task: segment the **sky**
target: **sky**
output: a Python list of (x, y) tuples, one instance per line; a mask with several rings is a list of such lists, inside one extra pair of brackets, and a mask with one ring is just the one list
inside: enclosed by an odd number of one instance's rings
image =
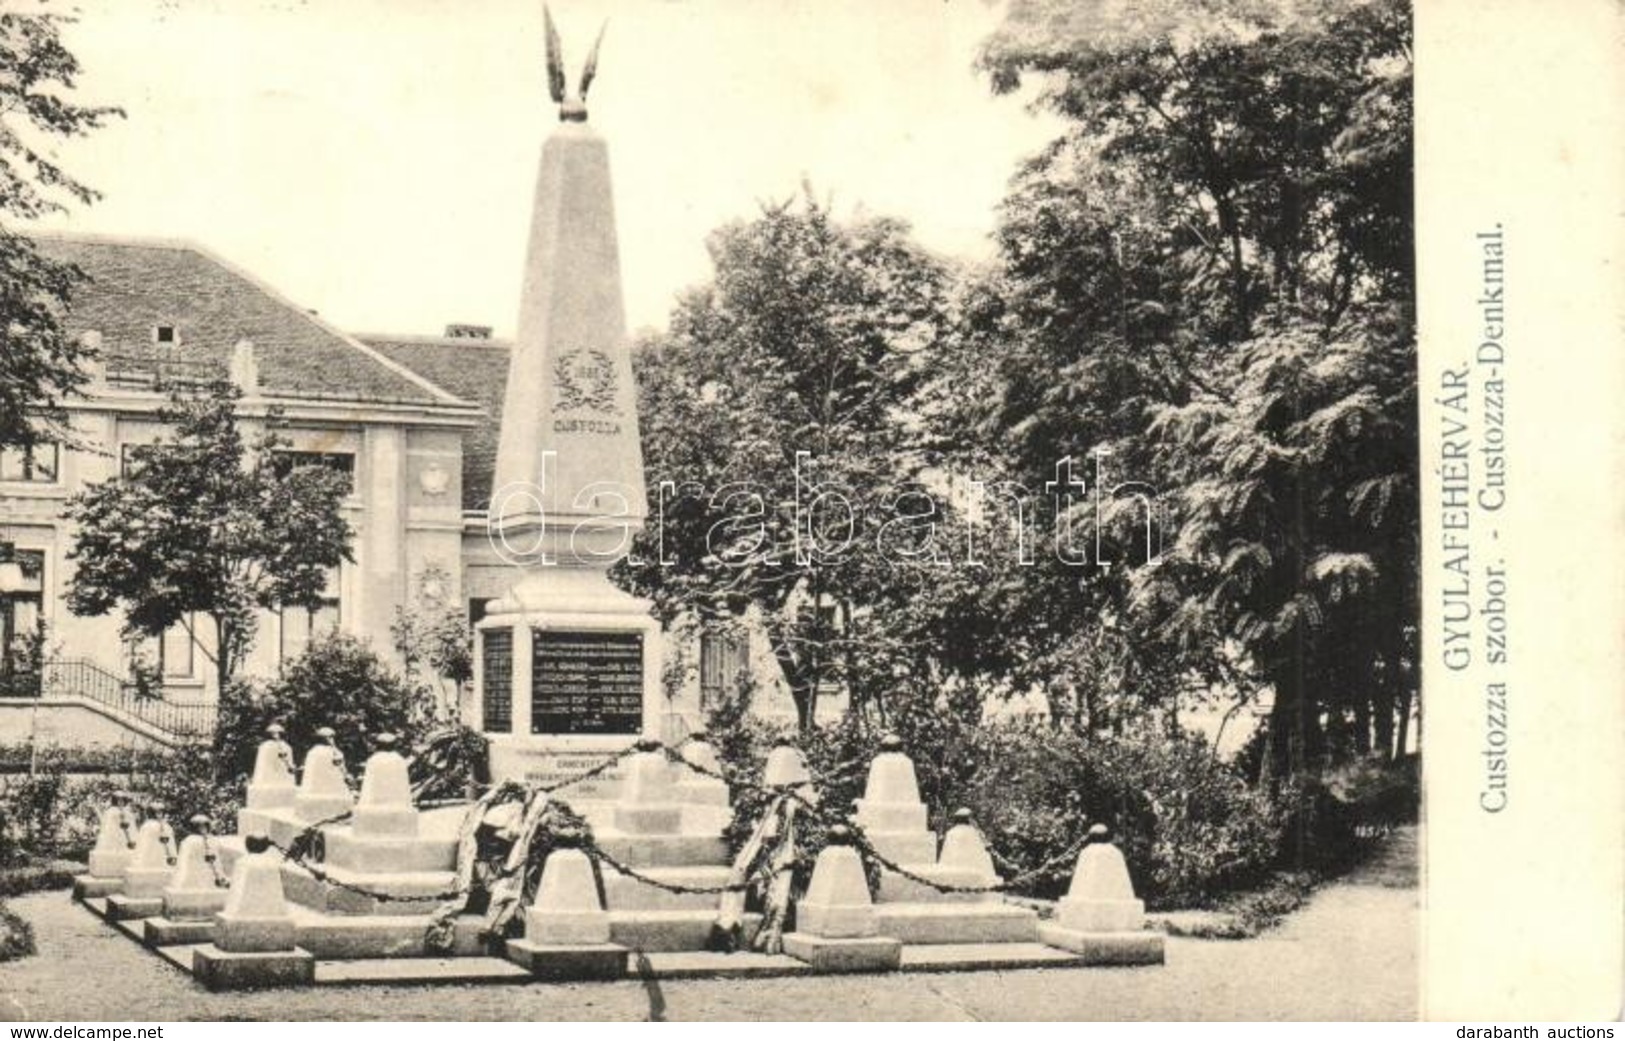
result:
[[(193, 240), (253, 272), (297, 302), (350, 331), (436, 334), (450, 321), (490, 325), (505, 336), (515, 324), (534, 178), (541, 142), (557, 119), (546, 93), (541, 0), (81, 0), (66, 39), (83, 64), (79, 100), (121, 105), (129, 116), (57, 150), (66, 167), (104, 198), (48, 225), (76, 231)], [(571, 82), (603, 19), (609, 24), (590, 101), (591, 122), (609, 142), (629, 327), (664, 326), (675, 294), (710, 277), (705, 235), (728, 220), (749, 218), (763, 201), (793, 197), (806, 181), (843, 216), (864, 211), (904, 218), (928, 248), (953, 257), (987, 257), (997, 204), (1017, 163), (1055, 135), (1058, 126), (1014, 97), (995, 98), (972, 67), (979, 42), (999, 23), (1000, 7), (978, 0), (553, 0)]]

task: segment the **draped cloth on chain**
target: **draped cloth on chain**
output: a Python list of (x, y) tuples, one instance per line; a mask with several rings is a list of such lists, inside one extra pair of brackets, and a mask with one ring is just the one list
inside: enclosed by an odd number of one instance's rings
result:
[[(760, 821), (735, 858), (728, 879), (728, 889), (721, 897), (718, 916), (713, 925), (707, 946), (713, 950), (732, 951), (745, 947), (769, 954), (782, 953), (782, 937), (790, 905), (797, 852), (797, 818), (800, 802), (789, 792), (781, 792), (769, 803)], [(765, 882), (761, 889), (763, 915), (761, 924), (747, 943), (744, 937), (744, 920), (749, 894)]]

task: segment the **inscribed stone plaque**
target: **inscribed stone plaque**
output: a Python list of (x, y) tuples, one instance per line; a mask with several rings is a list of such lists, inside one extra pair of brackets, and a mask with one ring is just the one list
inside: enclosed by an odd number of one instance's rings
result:
[(512, 694), (513, 634), (511, 629), (490, 629), (483, 632), (482, 705), (483, 728), (486, 732), (507, 733), (512, 731)]
[(643, 700), (643, 638), (641, 633), (539, 630), (534, 633), (532, 683), (532, 734), (636, 734), (641, 732)]

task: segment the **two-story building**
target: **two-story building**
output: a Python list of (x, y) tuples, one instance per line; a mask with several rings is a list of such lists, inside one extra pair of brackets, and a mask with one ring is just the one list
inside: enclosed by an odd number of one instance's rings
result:
[[(481, 326), (454, 325), (441, 337), (348, 335), (208, 250), (191, 243), (43, 234), (36, 240), (47, 256), (77, 265), (87, 277), (74, 294), (67, 330), (97, 348), (90, 383), (67, 405), (79, 445), (0, 451), (0, 543), (13, 545), (13, 567), (0, 569), (0, 693), (36, 647), (45, 660), (42, 698), (0, 698), (0, 742), (118, 744), (136, 738), (164, 739), (208, 729), (217, 693), (208, 656), (213, 640), (205, 620), (132, 645), (122, 640), (119, 617), (75, 617), (65, 604), (73, 532), (62, 511), (73, 492), (119, 473), (131, 449), (165, 434), (156, 414), (168, 399), (162, 387), (176, 380), (226, 374), (244, 390), (241, 412), (250, 428), (273, 407), (281, 411), (291, 462), (325, 464), (348, 475), (352, 491), (344, 509), (354, 531), (353, 562), (339, 567), (319, 610), (291, 609), (262, 617), (246, 674), (268, 677), (329, 628), (356, 634), (385, 656), (394, 654), (390, 628), (399, 606), (463, 608), (477, 622), (486, 603), (505, 592), (513, 576), (485, 536), (510, 349)], [(761, 690), (759, 712), (794, 716), (776, 666), (760, 641), (717, 638), (683, 650), (694, 665), (685, 702), (696, 707), (741, 668), (751, 670)], [(161, 681), (161, 697), (138, 697), (130, 681), (137, 662)]]

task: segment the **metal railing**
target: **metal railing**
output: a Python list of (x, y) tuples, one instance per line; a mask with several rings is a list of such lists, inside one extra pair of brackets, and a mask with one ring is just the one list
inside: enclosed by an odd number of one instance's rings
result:
[(37, 677), (15, 677), (12, 683), (0, 685), (0, 697), (77, 697), (96, 702), (125, 715), (136, 719), (180, 740), (204, 740), (213, 736), (217, 718), (217, 704), (211, 701), (171, 700), (159, 692), (147, 693), (129, 680), (85, 659), (53, 659), (43, 663)]

